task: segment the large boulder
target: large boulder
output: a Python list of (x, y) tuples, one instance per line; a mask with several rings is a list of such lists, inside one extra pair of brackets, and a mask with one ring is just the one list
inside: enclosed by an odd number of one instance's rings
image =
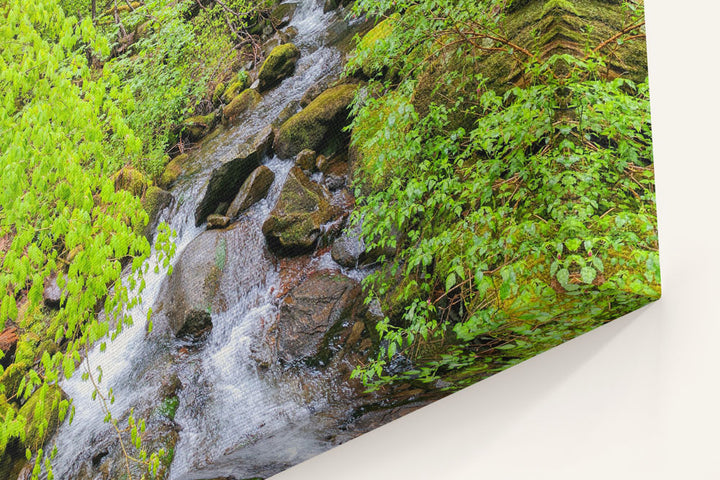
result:
[(304, 109), (292, 117), (282, 125), (275, 140), (275, 152), (281, 158), (292, 158), (304, 149), (314, 150), (319, 153), (331, 153), (339, 149), (347, 140), (347, 135), (342, 131), (348, 123), (348, 109), (357, 89), (357, 85), (346, 84), (334, 87), (324, 92), (316, 98)]
[(312, 250), (323, 231), (323, 226), (337, 215), (336, 209), (329, 202), (329, 194), (326, 189), (310, 180), (299, 167), (295, 166), (290, 170), (275, 207), (262, 227), (262, 231), (266, 238), (271, 249), (279, 252), (291, 254), (299, 254)]
[(226, 211), (216, 211), (221, 204), (225, 203), (229, 204), (236, 196), (240, 188), (248, 177), (259, 165), (262, 159), (269, 151), (273, 137), (272, 128), (268, 126), (244, 144), (239, 147), (238, 156), (213, 170), (204, 195), (195, 212), (195, 219), (197, 227), (203, 223), (209, 214), (216, 213), (224, 214)]
[(291, 42), (275, 47), (265, 60), (258, 73), (259, 87), (260, 92), (270, 89), (294, 73), (296, 63), (300, 56), (300, 50)]
[(328, 347), (328, 339), (335, 326), (340, 326), (343, 322), (356, 319), (363, 310), (362, 290), (358, 282), (337, 272), (327, 271), (320, 271), (313, 273), (303, 282), (291, 290), (282, 303), (279, 317), (276, 324), (276, 344), (278, 358), (285, 363), (306, 359), (317, 359), (318, 355), (322, 356), (324, 347)]
[(263, 165), (255, 169), (242, 185), (239, 192), (228, 209), (226, 217), (233, 218), (266, 196), (272, 183), (276, 175), (268, 167)]
[(186, 248), (179, 258), (159, 297), (162, 303), (161, 308), (167, 319), (172, 333), (179, 337), (197, 338), (212, 328), (211, 313), (216, 306), (215, 301), (220, 285), (221, 276), (227, 261), (227, 245), (223, 230), (207, 230), (194, 239)]

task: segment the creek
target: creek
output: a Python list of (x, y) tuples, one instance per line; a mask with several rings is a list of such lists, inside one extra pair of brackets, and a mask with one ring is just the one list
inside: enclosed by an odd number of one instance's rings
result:
[[(189, 480), (224, 476), (233, 478), (266, 477), (325, 450), (339, 442), (337, 435), (328, 435), (328, 424), (321, 413), (332, 409), (325, 394), (309, 395), (294, 382), (276, 381), (258, 370), (253, 346), (264, 325), (277, 315), (280, 278), (276, 264), (267, 252), (261, 227), (274, 205), (293, 161), (271, 156), (260, 162), (275, 172), (275, 180), (266, 198), (252, 206), (223, 238), (227, 257), (219, 292), (226, 307), (212, 314), (213, 329), (199, 346), (162, 333), (162, 321), (155, 321), (158, 333), (147, 334), (146, 323), (147, 309), (159, 310), (165, 276), (150, 269), (141, 304), (131, 311), (134, 320), (103, 353), (97, 347), (88, 354), (88, 362), (95, 373), (102, 369), (102, 390), (112, 389), (116, 400), (110, 409), (123, 423), (132, 408), (138, 416), (155, 414), (159, 387), (177, 377), (182, 385), (174, 418), (173, 454), (167, 477), (173, 480)], [(196, 173), (179, 181), (171, 191), (175, 200), (160, 216), (177, 233), (175, 263), (206, 228), (195, 226), (194, 212), (213, 169), (234, 154), (239, 145), (271, 123), (283, 110), (294, 105), (310, 87), (324, 79), (337, 78), (343, 69), (344, 53), (331, 44), (339, 31), (352, 29), (338, 12), (323, 13), (323, 5), (314, 0), (301, 0), (291, 23), (298, 33), (293, 42), (301, 51), (295, 74), (264, 95), (259, 104), (239, 119), (236, 127), (218, 129), (189, 155)], [(73, 424), (64, 423), (54, 438), (59, 451), (53, 462), (54, 478), (119, 478), (124, 459), (119, 458), (114, 429), (105, 421), (100, 402), (91, 400), (92, 384), (81, 379), (79, 372), (61, 386), (72, 399), (75, 410)], [(303, 385), (314, 385), (319, 391), (345, 388), (341, 386), (324, 386), (321, 373), (316, 378), (306, 378)], [(318, 268), (337, 266), (325, 255), (313, 260)], [(159, 423), (149, 420), (148, 429)]]

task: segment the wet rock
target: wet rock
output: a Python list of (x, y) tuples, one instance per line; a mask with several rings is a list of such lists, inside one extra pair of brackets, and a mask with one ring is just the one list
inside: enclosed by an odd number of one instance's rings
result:
[(289, 119), (294, 115), (300, 111), (300, 105), (298, 101), (292, 99), (288, 104), (278, 115), (276, 119), (273, 121), (272, 126), (277, 129)]
[(324, 184), (330, 191), (334, 191), (338, 190), (342, 188), (346, 185), (346, 177), (343, 175), (327, 174), (324, 180)]
[(284, 3), (279, 5), (272, 11), (270, 15), (270, 19), (273, 24), (277, 29), (282, 28), (289, 24), (293, 17), (298, 6), (298, 3)]
[(286, 363), (317, 356), (327, 341), (326, 337), (335, 325), (354, 317), (360, 312), (362, 304), (361, 288), (358, 282), (337, 272), (322, 271), (311, 274), (306, 281), (294, 288), (285, 298), (281, 306), (280, 313), (276, 326), (277, 339), (276, 344), (279, 359)]
[(223, 121), (227, 123), (229, 122), (233, 122), (243, 113), (257, 104), (261, 99), (260, 93), (252, 89), (246, 89), (244, 92), (237, 96), (226, 106), (222, 110)]
[(148, 223), (142, 230), (141, 234), (150, 240), (154, 234), (154, 233), (159, 221), (160, 212), (172, 203), (174, 197), (168, 192), (156, 186), (150, 186), (147, 190), (142, 200), (143, 207), (148, 215)]
[(362, 225), (359, 223), (345, 229), (341, 236), (334, 241), (331, 252), (331, 256), (334, 261), (340, 265), (347, 268), (353, 268), (358, 265), (360, 257), (364, 253), (365, 246), (361, 237), (362, 229)]
[(329, 193), (321, 186), (309, 180), (299, 167), (295, 166), (290, 171), (281, 192), (276, 206), (262, 226), (262, 230), (268, 241), (269, 246), (277, 252), (296, 255), (313, 249), (323, 230), (323, 225), (337, 215), (337, 209), (333, 208), (328, 201)]
[(314, 150), (306, 149), (298, 153), (295, 159), (295, 164), (299, 167), (306, 172), (312, 172), (315, 168), (315, 163), (317, 156), (316, 152)]
[(342, 130), (348, 123), (348, 106), (354, 97), (357, 85), (340, 85), (324, 92), (309, 104), (306, 108), (295, 115), (282, 125), (275, 140), (275, 152), (281, 158), (292, 158), (304, 149), (309, 149), (324, 153), (328, 153), (339, 150), (348, 142), (347, 134)]
[(263, 165), (255, 169), (245, 181), (227, 211), (227, 217), (234, 218), (240, 213), (248, 208), (266, 196), (275, 178), (275, 174), (268, 167)]
[(44, 285), (43, 296), (43, 302), (46, 307), (50, 308), (55, 309), (59, 308), (61, 303), (62, 293), (58, 284), (57, 279), (57, 275), (53, 274), (51, 277), (47, 278)]
[(198, 227), (211, 213), (224, 213), (223, 211), (217, 212), (216, 210), (221, 203), (232, 201), (249, 175), (258, 167), (263, 157), (268, 154), (273, 137), (272, 127), (268, 126), (244, 144), (238, 150), (238, 156), (214, 170), (211, 175), (204, 195), (195, 212), (195, 220)]
[(283, 32), (285, 35), (288, 41), (296, 36), (297, 36), (298, 32), (297, 28), (293, 26), (288, 26)]
[(377, 262), (380, 256), (390, 257), (394, 255), (395, 251), (392, 247), (388, 246), (384, 248), (377, 248), (367, 251), (365, 244), (362, 238), (362, 225), (360, 222), (345, 228), (342, 234), (334, 241), (331, 253), (333, 260), (340, 265), (344, 267), (351, 268), (368, 265)]
[(164, 285), (159, 297), (171, 330), (176, 336), (196, 339), (212, 328), (211, 312), (215, 306), (214, 300), (218, 291), (223, 270), (227, 261), (227, 244), (224, 238), (224, 230), (206, 230), (192, 241), (182, 253), (175, 266), (172, 274)]
[(270, 53), (261, 67), (258, 74), (259, 88), (261, 92), (269, 89), (273, 87), (294, 73), (296, 63), (300, 56), (300, 51), (293, 43), (287, 43), (277, 47)]
[(230, 222), (230, 218), (229, 217), (217, 214), (212, 214), (207, 217), (207, 225), (208, 229), (213, 229), (224, 228), (228, 226)]
[(0, 333), (0, 350), (2, 353), (2, 358), (0, 362), (5, 369), (12, 363), (18, 341), (17, 330), (16, 326), (9, 326)]

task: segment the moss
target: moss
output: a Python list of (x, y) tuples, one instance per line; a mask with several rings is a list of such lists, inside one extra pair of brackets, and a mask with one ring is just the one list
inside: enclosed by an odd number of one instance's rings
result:
[(216, 124), (216, 116), (214, 112), (206, 115), (190, 117), (184, 120), (182, 130), (185, 135), (192, 141), (196, 141), (208, 134)]
[(170, 161), (167, 165), (158, 183), (161, 188), (169, 188), (183, 172), (186, 166), (185, 163), (188, 159), (188, 154), (181, 154)]
[(216, 106), (221, 102), (222, 98), (227, 86), (224, 82), (219, 82), (216, 86), (213, 91), (212, 100), (213, 105)]
[(240, 115), (258, 103), (261, 99), (261, 97), (257, 91), (251, 89), (247, 89), (241, 94), (235, 97), (230, 103), (230, 104), (223, 108), (223, 118), (228, 121), (233, 121)]
[(300, 51), (293, 43), (288, 43), (280, 45), (273, 49), (264, 62), (260, 69), (258, 74), (259, 84), (259, 90), (263, 91), (273, 87), (285, 78), (291, 75), (294, 71), (297, 60), (300, 56)]
[(308, 149), (325, 154), (333, 153), (330, 147), (339, 139), (344, 137), (343, 128), (348, 122), (348, 107), (353, 99), (358, 85), (345, 84), (327, 90), (310, 103), (306, 108), (295, 115), (282, 125), (278, 133), (275, 143), (275, 150), (277, 155), (282, 158), (289, 158), (293, 157), (303, 150)]
[(222, 95), (223, 98), (226, 103), (230, 102), (236, 97), (250, 87), (251, 83), (250, 78), (247, 72), (242, 69), (237, 75), (235, 79), (230, 83), (224, 91)]
[(112, 178), (114, 182), (116, 190), (124, 190), (129, 192), (136, 196), (141, 197), (145, 191), (150, 182), (142, 172), (131, 166), (125, 166), (115, 174)]
[(5, 370), (0, 378), (0, 393), (11, 399), (16, 397), (20, 384), (27, 373), (29, 369), (29, 364), (26, 362), (18, 362), (12, 364)]
[(20, 409), (19, 414), (27, 419), (24, 445), (34, 450), (43, 446), (45, 440), (51, 436), (60, 424), (60, 404), (65, 395), (57, 385), (51, 385), (46, 389), (42, 387), (36, 391)]
[[(379, 42), (383, 41), (391, 35), (399, 18), (399, 14), (396, 13), (380, 22), (363, 36), (357, 47), (358, 51), (367, 51), (369, 52), (377, 46)], [(377, 73), (377, 69), (366, 59), (361, 62), (360, 68), (365, 76), (370, 77)]]
[(164, 400), (158, 408), (158, 413), (166, 417), (171, 420), (174, 420), (179, 403), (179, 398), (175, 395)]

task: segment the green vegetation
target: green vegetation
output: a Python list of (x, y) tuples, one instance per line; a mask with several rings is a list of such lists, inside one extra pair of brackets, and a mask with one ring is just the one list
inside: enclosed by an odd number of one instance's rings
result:
[[(352, 135), (358, 158), (355, 184), (359, 202), (354, 217), (363, 219), (363, 235), (368, 249), (394, 249), (397, 253), (364, 281), (369, 301), (378, 298), (387, 316), (376, 326), (382, 342), (377, 358), (353, 371), (371, 389), (404, 379), (455, 390), (532, 356), (660, 297), (659, 271), (648, 91), (647, 81), (637, 83), (612, 71), (609, 57), (624, 59), (621, 46), (642, 37), (643, 4), (630, 1), (607, 9), (607, 22), (601, 15), (589, 16), (602, 34), (608, 25), (617, 25), (604, 42), (586, 32), (580, 45), (567, 39), (555, 18), (570, 19), (583, 26), (578, 17), (603, 2), (548, 2), (536, 12), (522, 2), (459, 0), (426, 0), (407, 2), (358, 0), (355, 13), (389, 18), (373, 30), (373, 41), (362, 41), (347, 71), (376, 75), (356, 101)], [(524, 35), (523, 14), (545, 26), (551, 35)], [(498, 82), (495, 72), (508, 72), (504, 82)]]
[[(69, 378), (79, 366), (86, 351), (112, 333), (112, 339), (132, 320), (126, 312), (138, 303), (150, 248), (146, 225), (169, 200), (168, 194), (152, 184), (169, 160), (166, 152), (178, 142), (185, 124), (194, 129), (211, 117), (212, 95), (217, 85), (234, 79), (248, 84), (247, 72), (236, 73), (243, 58), (252, 55), (255, 39), (245, 32), (248, 24), (267, 12), (268, 2), (236, 0), (204, 6), (194, 2), (161, 0), (115, 4), (88, 0), (52, 0), (40, 3), (23, 0), (16, 2), (0, 2), (0, 44), (0, 173), (3, 187), (0, 196), (0, 290), (0, 332), (7, 325), (17, 325), (20, 336), (14, 358), (0, 371), (2, 398), (0, 405), (0, 446), (4, 455), (7, 444), (28, 445), (28, 459), (35, 455), (35, 477), (44, 463), (48, 472), (50, 452), (43, 452), (43, 444), (70, 409), (69, 400), (55, 395), (61, 374)], [(160, 226), (156, 238), (161, 265), (167, 266), (174, 249), (168, 228)], [(84, 373), (95, 385), (95, 393), (120, 435), (117, 422), (109, 413), (113, 392), (102, 393), (98, 387), (102, 372)], [(141, 452), (138, 434), (131, 438), (139, 453), (135, 460), (157, 469), (158, 457)], [(44, 288), (57, 282), (58, 298), (55, 305), (43, 299)], [(170, 184), (178, 175), (179, 159), (163, 181)], [(128, 265), (131, 272), (126, 282), (120, 283), (121, 271)], [(197, 121), (183, 122), (192, 115), (206, 115)]]

